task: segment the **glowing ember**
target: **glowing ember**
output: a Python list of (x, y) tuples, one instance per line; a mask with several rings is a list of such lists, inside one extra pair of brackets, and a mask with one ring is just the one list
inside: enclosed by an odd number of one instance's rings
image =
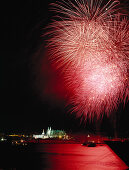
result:
[(52, 31), (48, 32), (53, 34), (49, 41), (50, 52), (53, 63), (62, 71), (69, 96), (68, 99), (68, 103), (74, 105), (73, 109), (79, 117), (83, 114), (85, 118), (95, 116), (100, 117), (104, 112), (108, 114), (112, 111), (117, 108), (118, 104), (125, 101), (129, 94), (128, 87), (129, 81), (128, 77), (129, 59), (129, 46), (128, 48), (129, 36), (128, 21), (122, 14), (116, 13), (119, 2), (117, 1), (110, 1), (104, 6), (97, 0), (92, 0), (88, 1), (84, 0), (76, 1), (71, 3), (70, 1), (61, 3), (53, 4), (57, 12), (60, 12), (60, 16), (62, 20), (55, 21), (51, 26)]

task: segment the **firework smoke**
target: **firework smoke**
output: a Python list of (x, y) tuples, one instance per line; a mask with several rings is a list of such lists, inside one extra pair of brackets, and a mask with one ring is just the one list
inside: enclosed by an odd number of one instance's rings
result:
[(113, 111), (117, 109), (118, 105), (122, 102), (124, 102), (128, 99), (129, 91), (129, 75), (128, 71), (129, 65), (129, 45), (128, 47), (129, 38), (128, 19), (123, 14), (119, 13), (119, 1), (114, 1), (110, 0), (103, 6), (104, 1), (100, 0), (76, 0), (72, 1), (69, 0), (65, 1), (59, 2), (52, 4), (53, 8), (58, 14), (55, 21), (51, 24), (49, 28), (50, 30), (48, 34), (51, 36), (48, 45), (50, 50), (51, 60), (55, 65), (57, 69), (60, 69), (64, 77), (66, 89), (68, 93), (68, 103), (73, 106), (73, 111), (76, 112), (79, 117), (83, 115), (85, 118), (90, 117), (94, 117), (95, 114), (98, 117), (102, 116), (104, 112), (108, 115)]

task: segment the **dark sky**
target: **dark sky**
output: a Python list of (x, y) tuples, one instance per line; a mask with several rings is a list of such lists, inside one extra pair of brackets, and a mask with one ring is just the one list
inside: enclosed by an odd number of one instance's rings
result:
[[(29, 0), (26, 1), (20, 0), (15, 2), (11, 1), (3, 1), (1, 4), (1, 34), (0, 38), (2, 43), (1, 49), (2, 67), (2, 82), (1, 80), (2, 88), (2, 97), (0, 119), (0, 132), (5, 132), (22, 131), (26, 132), (33, 131), (31, 132), (37, 131), (41, 132), (43, 128), (50, 126), (55, 129), (62, 129), (75, 131), (79, 131), (85, 129), (89, 131), (94, 131), (95, 127), (94, 122), (85, 126), (82, 123), (80, 126), (80, 121), (73, 116), (67, 113), (67, 108), (65, 108), (65, 102), (62, 97), (62, 90), (57, 87), (58, 82), (56, 75), (52, 71), (46, 58), (45, 47), (45, 43), (44, 38), (40, 36), (45, 33), (44, 28), (48, 25), (50, 21), (51, 15), (48, 8), (48, 4), (54, 1), (46, 0), (35, 0), (37, 1)], [(119, 115), (118, 118), (120, 120), (117, 124), (120, 132), (129, 133), (129, 118), (128, 114), (129, 110), (128, 104), (124, 110), (120, 108), (118, 112)], [(101, 124), (102, 128), (111, 134), (114, 126), (111, 121), (105, 118)], [(58, 88), (59, 92), (57, 96), (55, 96)], [(108, 128), (110, 125), (110, 131)]]

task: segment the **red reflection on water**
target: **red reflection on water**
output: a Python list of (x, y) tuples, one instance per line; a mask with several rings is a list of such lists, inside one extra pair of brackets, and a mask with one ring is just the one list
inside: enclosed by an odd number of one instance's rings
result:
[(47, 159), (46, 164), (47, 164), (45, 169), (54, 170), (99, 170), (123, 170), (128, 168), (124, 162), (106, 145), (99, 145), (95, 147), (86, 147), (79, 144), (47, 144), (40, 146), (38, 149), (38, 151), (43, 152), (46, 154)]

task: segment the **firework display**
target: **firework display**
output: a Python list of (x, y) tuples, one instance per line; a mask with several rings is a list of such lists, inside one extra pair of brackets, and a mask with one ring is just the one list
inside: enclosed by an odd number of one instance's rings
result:
[(53, 9), (58, 15), (52, 23), (49, 28), (49, 33), (50, 37), (48, 45), (50, 53), (50, 58), (55, 67), (61, 71), (64, 81), (68, 96), (67, 99), (69, 104), (73, 106), (72, 111), (76, 113), (79, 117), (83, 115), (85, 119), (88, 117), (92, 118), (96, 115), (98, 117), (102, 116), (104, 112), (108, 115), (115, 110), (116, 110), (121, 102), (125, 103), (126, 100), (128, 100), (129, 90), (129, 75), (128, 71), (129, 65), (129, 48), (128, 44), (129, 40), (129, 29), (127, 16), (119, 12), (120, 6), (119, 1), (109, 0), (105, 5), (103, 0), (76, 0), (72, 1), (68, 0), (66, 1), (62, 1), (52, 4)]

